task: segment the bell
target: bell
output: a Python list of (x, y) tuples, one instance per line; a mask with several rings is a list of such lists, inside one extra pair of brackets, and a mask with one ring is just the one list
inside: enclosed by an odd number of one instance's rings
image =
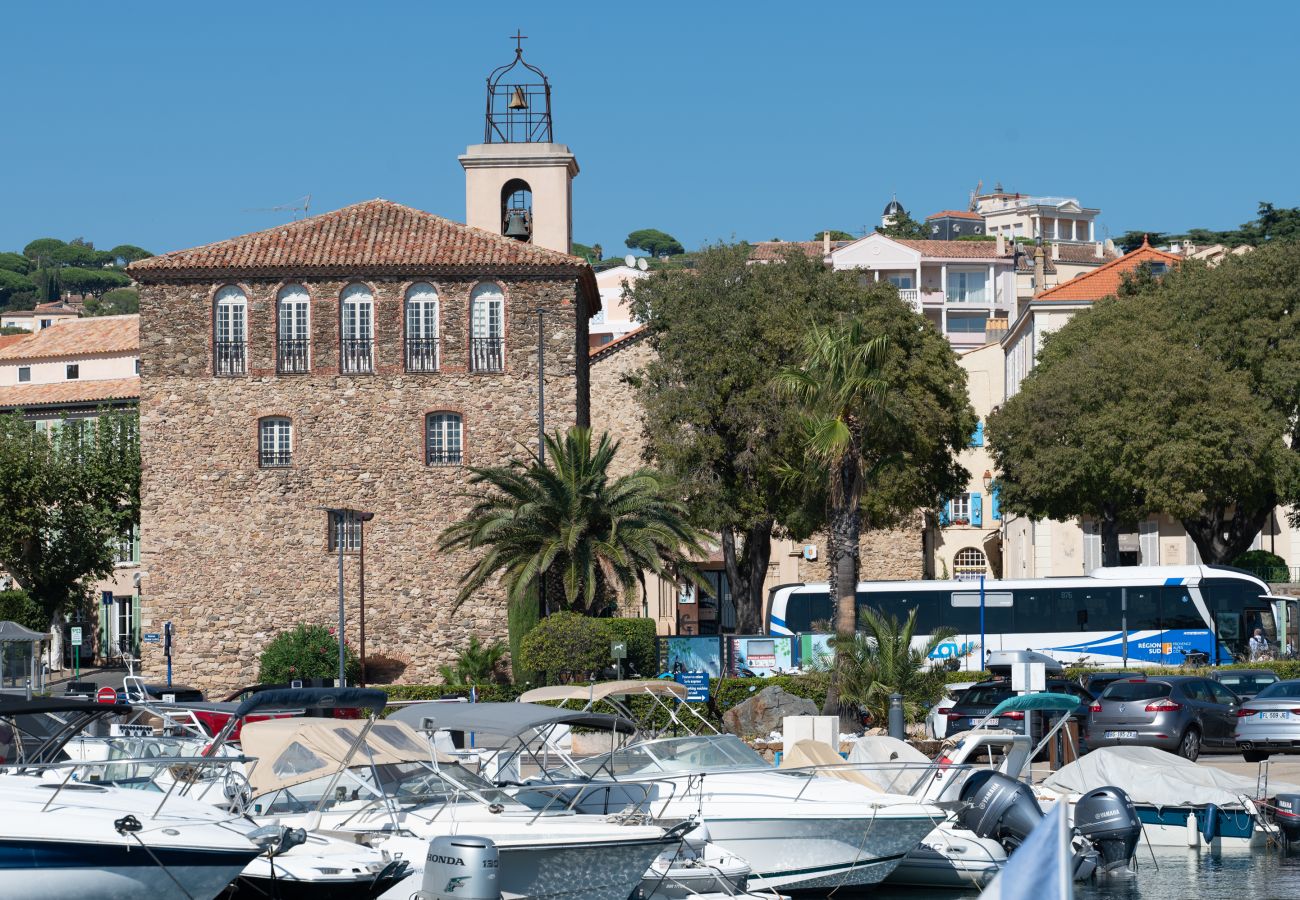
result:
[(528, 240), (530, 233), (526, 213), (521, 210), (513, 210), (508, 215), (504, 235), (519, 240)]
[(522, 86), (516, 85), (511, 98), (508, 104), (508, 108), (513, 110), (526, 109), (528, 105)]

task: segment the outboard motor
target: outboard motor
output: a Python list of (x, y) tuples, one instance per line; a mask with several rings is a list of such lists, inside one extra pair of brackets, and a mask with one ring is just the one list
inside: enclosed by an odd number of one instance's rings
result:
[(1300, 794), (1279, 794), (1274, 799), (1274, 821), (1289, 842), (1300, 841)]
[(962, 787), (960, 799), (967, 804), (958, 814), (959, 823), (980, 837), (996, 839), (1010, 853), (1022, 843), (1044, 816), (1028, 786), (1006, 775), (990, 770), (981, 770), (971, 774)]
[(1118, 787), (1106, 786), (1088, 792), (1081, 797), (1074, 808), (1074, 830), (1090, 841), (1100, 854), (1098, 869), (1102, 874), (1119, 869), (1127, 869), (1142, 834), (1142, 824), (1128, 795)]
[(412, 900), (500, 900), (501, 892), (499, 881), (499, 853), (493, 841), (482, 837), (456, 835), (433, 838), (430, 842), (423, 874), (421, 890), (414, 894)]

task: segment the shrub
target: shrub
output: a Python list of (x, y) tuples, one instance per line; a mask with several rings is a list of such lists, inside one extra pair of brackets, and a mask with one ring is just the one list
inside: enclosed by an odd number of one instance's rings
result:
[(566, 611), (550, 615), (536, 625), (522, 640), (520, 653), (523, 666), (537, 674), (540, 680), (555, 684), (565, 678), (582, 679), (609, 665), (609, 632), (601, 620)]
[(24, 589), (0, 591), (0, 621), (12, 621), (28, 629), (39, 632), (49, 632), (49, 619), (42, 611), (40, 606)]
[(620, 640), (627, 643), (627, 658), (624, 665), (625, 671), (635, 672), (644, 677), (652, 677), (658, 672), (657, 631), (655, 620), (646, 618), (615, 618), (602, 620), (611, 641)]
[(446, 684), (453, 686), (478, 685), (496, 681), (498, 676), (497, 667), (508, 648), (500, 642), (496, 642), (489, 646), (483, 646), (477, 635), (472, 635), (468, 645), (459, 655), (455, 666), (440, 666), (439, 670)]
[[(282, 683), (294, 680), (315, 678), (332, 679), (337, 677), (339, 645), (332, 631), (324, 626), (299, 623), (294, 629), (279, 633), (261, 653), (258, 680), (263, 683)], [(357, 683), (360, 668), (357, 656), (345, 643), (345, 672), (350, 684)]]
[(1231, 562), (1233, 566), (1252, 572), (1262, 579), (1268, 582), (1291, 582), (1290, 570), (1285, 560), (1276, 554), (1261, 549), (1248, 551), (1242, 554)]

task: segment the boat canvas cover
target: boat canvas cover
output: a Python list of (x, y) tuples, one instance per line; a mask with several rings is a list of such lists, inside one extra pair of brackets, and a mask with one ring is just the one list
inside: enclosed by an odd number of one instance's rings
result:
[[(1202, 766), (1176, 755), (1150, 747), (1108, 747), (1097, 749), (1058, 770), (1043, 782), (1044, 787), (1060, 792), (1081, 793), (1107, 785), (1123, 789), (1135, 804), (1159, 807), (1214, 804), (1218, 806), (1241, 807), (1241, 797), (1254, 798), (1257, 788), (1256, 777), (1235, 775), (1217, 768)], [(1269, 794), (1300, 792), (1300, 786), (1269, 781)]]
[(675, 697), (682, 700), (688, 698), (686, 685), (667, 679), (626, 679), (585, 685), (559, 685), (536, 688), (525, 693), (519, 697), (519, 702), (534, 703), (571, 700), (594, 703), (612, 696), (628, 696), (642, 694), (652, 694)]
[(376, 723), (366, 739), (365, 747), (359, 748), (348, 761), (348, 756), (366, 723), (359, 720), (315, 719), (294, 718), (248, 722), (243, 729), (240, 742), (245, 755), (259, 759), (248, 776), (255, 795), (301, 784), (333, 774), (347, 759), (349, 765), (369, 765), (372, 760), (377, 765), (414, 762), (429, 763), (433, 758), (432, 750), (424, 739), (406, 724), (385, 720)]
[(865, 774), (849, 767), (847, 761), (827, 743), (811, 739), (805, 739), (796, 742), (783, 753), (779, 769), (803, 769), (816, 767), (815, 775), (831, 777), (855, 783), (878, 793), (886, 793), (885, 789)]
[(887, 791), (895, 793), (910, 793), (912, 788), (925, 772), (925, 768), (933, 764), (932, 760), (919, 750), (903, 741), (886, 735), (866, 735), (857, 740), (849, 754), (848, 761), (855, 764), (872, 764), (880, 767), (878, 778), (888, 778), (890, 782)]

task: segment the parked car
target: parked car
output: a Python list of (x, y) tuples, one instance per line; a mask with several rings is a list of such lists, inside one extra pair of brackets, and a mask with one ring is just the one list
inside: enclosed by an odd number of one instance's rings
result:
[(1217, 671), (1211, 676), (1227, 687), (1244, 700), (1248, 700), (1258, 694), (1262, 689), (1280, 681), (1279, 677), (1273, 672), (1268, 670), (1222, 669)]
[(1265, 687), (1238, 709), (1234, 733), (1235, 742), (1247, 762), (1261, 762), (1274, 753), (1300, 753), (1300, 680), (1278, 681)]
[(1091, 749), (1108, 746), (1128, 745), (1151, 746), (1178, 754), (1194, 762), (1204, 749), (1236, 749), (1233, 734), (1241, 701), (1231, 690), (1213, 679), (1196, 676), (1161, 676), (1157, 677), (1132, 677), (1113, 682), (1091, 706), (1088, 720), (1086, 744)]
[[(1009, 678), (996, 678), (978, 683), (966, 690), (947, 713), (946, 731), (940, 738), (973, 728), (999, 704), (1016, 693)], [(1044, 731), (1045, 714), (1010, 711), (990, 722), (990, 726), (1029, 735), (1035, 743), (1040, 739)], [(1092, 696), (1077, 682), (1061, 678), (1047, 678), (1045, 687), (1048, 692), (1070, 694), (1080, 699), (1079, 710), (1071, 715), (1082, 725), (1086, 720)]]
[(959, 682), (945, 685), (945, 694), (930, 710), (926, 719), (927, 731), (931, 739), (940, 740), (946, 735), (947, 727), (947, 712), (954, 706), (965, 691), (977, 684), (977, 682)]
[(1080, 684), (1094, 698), (1099, 697), (1110, 684), (1122, 679), (1132, 677), (1132, 672), (1095, 672), (1080, 676)]

